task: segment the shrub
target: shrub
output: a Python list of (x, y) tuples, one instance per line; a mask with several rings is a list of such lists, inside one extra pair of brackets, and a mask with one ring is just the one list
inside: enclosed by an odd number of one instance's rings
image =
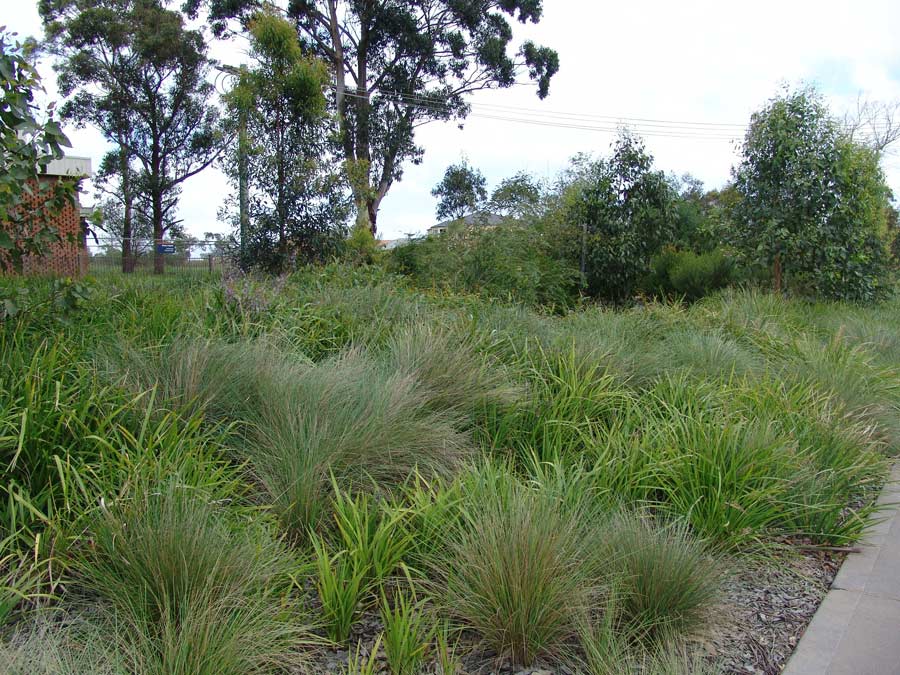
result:
[(576, 178), (568, 188), (570, 205), (566, 218), (571, 226), (572, 249), (579, 252), (584, 265), (586, 286), (589, 294), (607, 301), (621, 302), (629, 299), (649, 270), (650, 260), (673, 236), (675, 192), (661, 171), (653, 170), (653, 157), (647, 154), (642, 139), (624, 129), (615, 142), (611, 156), (576, 168)]
[(679, 297), (689, 301), (695, 301), (733, 283), (735, 275), (732, 261), (719, 250), (699, 254), (691, 251), (680, 251), (668, 248), (651, 260), (651, 273), (645, 284), (649, 291), (660, 294), (665, 297)]
[(450, 289), (458, 292), (477, 293), (485, 297), (562, 309), (575, 306), (579, 282), (578, 268), (563, 257), (558, 250), (558, 235), (553, 228), (542, 224), (508, 222), (489, 229), (480, 227), (452, 229), (445, 234), (411, 241), (392, 250), (389, 259), (389, 267), (412, 278), (418, 286)]
[(302, 625), (288, 608), (283, 608), (280, 596), (287, 592), (290, 563), (281, 547), (262, 526), (232, 523), (201, 491), (181, 482), (176, 474), (162, 484), (138, 484), (127, 498), (115, 501), (97, 515), (90, 529), (93, 546), (83, 551), (79, 566), (81, 585), (101, 598), (111, 625), (121, 628), (118, 648), (133, 672), (196, 675), (264, 673), (297, 662), (296, 646), (304, 641)]

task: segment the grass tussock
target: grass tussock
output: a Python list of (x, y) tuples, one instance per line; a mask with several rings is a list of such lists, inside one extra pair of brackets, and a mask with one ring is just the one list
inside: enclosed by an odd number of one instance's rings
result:
[(201, 492), (174, 477), (163, 484), (137, 486), (129, 498), (106, 506), (97, 516), (91, 531), (92, 546), (84, 552), (78, 568), (83, 586), (101, 599), (111, 629), (120, 642), (119, 650), (133, 672), (168, 674), (215, 674), (264, 673), (297, 663), (296, 647), (304, 640), (303, 622), (284, 601), (289, 586), (290, 559), (280, 544), (262, 527), (233, 527), (226, 516)]

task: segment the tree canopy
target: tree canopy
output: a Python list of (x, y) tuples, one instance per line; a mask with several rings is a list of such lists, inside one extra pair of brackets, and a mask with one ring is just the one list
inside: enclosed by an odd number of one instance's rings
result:
[(748, 261), (772, 266), (776, 289), (781, 290), (783, 275), (799, 287), (826, 297), (864, 300), (876, 297), (883, 289), (881, 271), (886, 259), (885, 243), (889, 192), (879, 165), (877, 151), (850, 140), (833, 117), (819, 94), (812, 88), (784, 92), (753, 115), (744, 143), (741, 163), (734, 171), (735, 186), (742, 198), (735, 207), (737, 225), (733, 236)]
[(432, 191), (432, 195), (438, 199), (436, 214), (439, 219), (459, 219), (474, 212), (487, 197), (486, 180), (482, 173), (477, 169), (470, 166), (464, 159), (460, 164), (448, 166), (442, 179)]
[(320, 60), (304, 54), (293, 26), (280, 16), (261, 12), (250, 22), (252, 64), (237, 71), (237, 84), (225, 98), (235, 124), (240, 127), (234, 152), (226, 155), (225, 170), (233, 182), (239, 184), (241, 160), (245, 161), (250, 221), (243, 253), (242, 263), (280, 271), (293, 259), (305, 262), (320, 260), (333, 251), (344, 232), (349, 210), (345, 183), (335, 168), (327, 140), (326, 102), (322, 90), (328, 70)]
[(651, 257), (673, 238), (674, 193), (663, 172), (653, 169), (653, 157), (647, 152), (641, 139), (626, 130), (619, 134), (610, 157), (591, 162), (582, 161), (575, 169), (575, 178), (569, 189), (567, 217), (572, 227), (571, 236), (577, 243), (572, 247), (579, 252), (587, 291), (592, 295), (615, 301), (624, 300), (632, 294), (642, 278), (648, 273)]
[[(172, 199), (183, 182), (211, 164), (222, 150), (217, 109), (209, 102), (214, 89), (208, 78), (209, 64), (202, 32), (186, 28), (182, 13), (168, 9), (162, 0), (41, 0), (40, 9), (50, 43), (57, 56), (63, 94), (72, 96), (65, 110), (72, 119), (97, 126), (118, 147), (123, 181), (128, 179), (132, 159), (138, 163), (151, 206), (154, 239), (158, 242), (165, 236), (177, 199)], [(161, 272), (164, 259), (157, 253), (154, 269)]]
[[(469, 110), (465, 95), (480, 89), (513, 86), (522, 72), (537, 84), (538, 97), (544, 98), (560, 63), (556, 51), (525, 40), (517, 49), (512, 47), (513, 33), (510, 21), (539, 23), (542, 13), (542, 0), (417, 0), (406, 2), (359, 2), (348, 0), (291, 0), (285, 11), (296, 27), (304, 44), (330, 65), (334, 75), (333, 102), (340, 130), (340, 147), (357, 208), (357, 223), (376, 228), (379, 206), (394, 182), (401, 179), (405, 161), (420, 162), (424, 150), (415, 142), (415, 128), (432, 120), (464, 119)], [(262, 3), (258, 0), (186, 0), (185, 7), (193, 16), (205, 7), (214, 30), (221, 35), (234, 18), (245, 28)]]

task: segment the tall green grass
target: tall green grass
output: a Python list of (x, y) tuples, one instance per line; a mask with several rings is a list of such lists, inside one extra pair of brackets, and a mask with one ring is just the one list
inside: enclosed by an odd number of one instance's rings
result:
[(134, 672), (182, 675), (266, 673), (298, 663), (297, 647), (304, 640), (303, 620), (287, 602), (291, 561), (282, 547), (263, 526), (235, 526), (206, 493), (174, 476), (164, 482), (135, 485), (127, 498), (103, 506), (90, 527), (92, 545), (81, 554), (78, 566), (80, 585), (100, 598), (111, 628), (118, 637), (118, 649)]
[[(425, 668), (433, 620), (446, 621), (519, 664), (544, 657), (592, 672), (705, 672), (692, 656), (671, 645), (703, 624), (721, 581), (717, 552), (773, 554), (773, 546), (851, 543), (866, 529), (875, 491), (885, 481), (890, 455), (900, 449), (900, 376), (897, 301), (877, 308), (805, 303), (751, 291), (726, 291), (693, 304), (653, 303), (618, 311), (588, 307), (557, 316), (442, 291), (419, 292), (380, 270), (327, 266), (279, 280), (247, 279), (237, 306), (221, 280), (105, 279), (94, 284), (92, 310), (56, 316), (50, 304), (0, 328), (0, 622), (17, 621), (17, 638), (1, 652), (21, 672), (254, 673), (304, 667), (310, 623), (344, 643), (361, 613), (383, 606), (394, 671)], [(85, 619), (82, 631), (51, 624), (29, 637), (27, 611), (41, 603)], [(399, 574), (434, 603), (434, 618), (408, 596), (392, 594)], [(460, 655), (438, 644), (435, 669), (449, 669)], [(48, 644), (46, 659), (30, 652), (41, 638)], [(376, 661), (359, 657), (351, 666), (370, 671)], [(108, 639), (94, 650), (97, 630)]]

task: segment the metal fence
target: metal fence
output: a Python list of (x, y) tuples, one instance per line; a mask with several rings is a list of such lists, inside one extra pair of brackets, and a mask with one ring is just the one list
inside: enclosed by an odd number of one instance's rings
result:
[(136, 274), (157, 274), (157, 260), (159, 260), (162, 274), (211, 274), (222, 271), (227, 264), (227, 256), (222, 243), (217, 241), (179, 240), (164, 240), (160, 245), (150, 240), (133, 240), (129, 265), (125, 264), (122, 240), (109, 238), (89, 239), (86, 243), (84, 254), (85, 258), (84, 270), (93, 276), (119, 274), (130, 272)]

